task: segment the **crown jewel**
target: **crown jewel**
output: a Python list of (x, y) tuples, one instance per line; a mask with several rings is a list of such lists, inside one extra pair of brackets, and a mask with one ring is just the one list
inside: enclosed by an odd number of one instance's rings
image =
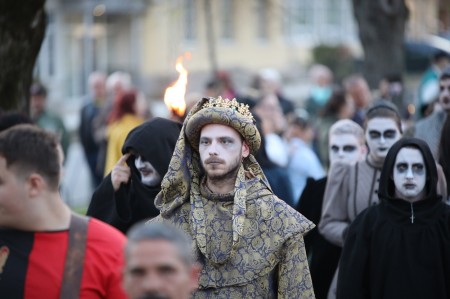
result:
[(209, 98), (209, 101), (208, 101), (204, 104), (202, 108), (220, 107), (223, 108), (230, 108), (234, 110), (239, 113), (246, 118), (253, 121), (254, 119), (252, 114), (249, 109), (249, 108), (248, 104), (238, 103), (236, 99), (234, 98), (231, 100), (227, 99), (223, 99), (223, 98), (219, 96), (218, 98)]

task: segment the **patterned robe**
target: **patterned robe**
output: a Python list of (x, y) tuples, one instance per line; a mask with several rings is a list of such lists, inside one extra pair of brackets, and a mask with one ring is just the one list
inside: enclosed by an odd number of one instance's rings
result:
[(254, 152), (260, 145), (259, 134), (254, 124), (235, 110), (219, 107), (204, 108), (209, 99), (204, 99), (192, 108), (184, 123), (167, 173), (162, 181), (161, 190), (154, 201), (162, 213), (151, 221), (165, 221), (181, 228), (193, 238), (192, 249), (203, 266), (199, 281), (199, 289), (193, 294), (193, 298), (314, 298), (314, 294), (303, 239), (303, 235), (313, 228), (314, 224), (274, 195), (262, 170), (252, 154), (244, 159), (237, 174), (234, 191), (228, 194), (213, 194), (206, 188), (197, 147), (198, 136), (202, 125), (209, 123), (217, 123), (230, 126), (241, 134)]
[(314, 298), (311, 279), (309, 272), (303, 238), (303, 234), (312, 229), (314, 225), (284, 202), (273, 195), (271, 191), (255, 177), (246, 181), (247, 189), (246, 212), (238, 242), (233, 244), (232, 214), (233, 206), (233, 194), (219, 196), (209, 193), (202, 184), (199, 196), (204, 212), (191, 215), (190, 211), (191, 207), (190, 203), (185, 203), (168, 218), (159, 216), (153, 221), (167, 221), (181, 228), (198, 241), (199, 236), (192, 233), (190, 221), (194, 222), (205, 241), (204, 248), (200, 249), (194, 242), (193, 249), (203, 267), (199, 282), (200, 286), (192, 298)]

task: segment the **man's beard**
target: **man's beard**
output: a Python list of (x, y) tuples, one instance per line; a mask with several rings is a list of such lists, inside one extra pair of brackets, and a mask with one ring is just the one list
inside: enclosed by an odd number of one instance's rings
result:
[(224, 173), (220, 174), (209, 174), (202, 162), (201, 164), (204, 172), (206, 173), (207, 178), (211, 183), (229, 180), (235, 179), (239, 170), (241, 163), (240, 156), (238, 156), (234, 162), (229, 167)]

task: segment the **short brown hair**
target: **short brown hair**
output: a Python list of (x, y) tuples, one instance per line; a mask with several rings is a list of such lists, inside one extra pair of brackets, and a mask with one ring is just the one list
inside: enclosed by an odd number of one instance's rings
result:
[(38, 173), (44, 177), (51, 188), (55, 190), (58, 189), (60, 173), (60, 164), (58, 148), (58, 140), (56, 136), (41, 129), (33, 125), (24, 124), (14, 126), (0, 133), (0, 155), (6, 159), (7, 167), (13, 166), (20, 172), (28, 174), (32, 172)]

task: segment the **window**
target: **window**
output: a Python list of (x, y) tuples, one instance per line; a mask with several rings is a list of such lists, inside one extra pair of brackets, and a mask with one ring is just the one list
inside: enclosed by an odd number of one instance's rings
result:
[(233, 0), (221, 0), (220, 14), (222, 23), (221, 26), (221, 38), (225, 40), (232, 40), (234, 37), (234, 5)]
[(285, 0), (284, 5), (287, 17), (285, 21), (286, 34), (288, 38), (294, 41), (310, 42), (311, 44), (326, 43), (334, 43), (347, 42), (356, 40), (355, 25), (355, 21), (352, 12), (352, 7), (351, 0)]
[(343, 6), (342, 4), (344, 1), (327, 0), (325, 4), (325, 10), (326, 14), (325, 21), (326, 19), (326, 24), (332, 26), (340, 26), (342, 23), (342, 12)]
[(316, 1), (306, 0), (288, 0), (284, 3), (286, 3), (285, 9), (288, 17), (287, 22), (287, 28), (289, 37), (293, 39), (302, 39), (314, 36), (314, 29), (315, 5)]
[(269, 3), (267, 3), (271, 0), (257, 0), (256, 16), (257, 24), (256, 22), (257, 32), (257, 36), (259, 40), (267, 40), (268, 36), (268, 28), (269, 16), (268, 12), (269, 8)]
[(321, 40), (327, 40), (335, 43), (348, 41), (356, 38), (354, 27), (354, 17), (352, 11), (352, 5), (350, 0), (341, 1), (329, 0), (324, 0), (324, 23), (322, 27)]
[(195, 0), (185, 0), (184, 13), (184, 32), (185, 40), (188, 41), (195, 41), (197, 37), (196, 23), (196, 9)]

